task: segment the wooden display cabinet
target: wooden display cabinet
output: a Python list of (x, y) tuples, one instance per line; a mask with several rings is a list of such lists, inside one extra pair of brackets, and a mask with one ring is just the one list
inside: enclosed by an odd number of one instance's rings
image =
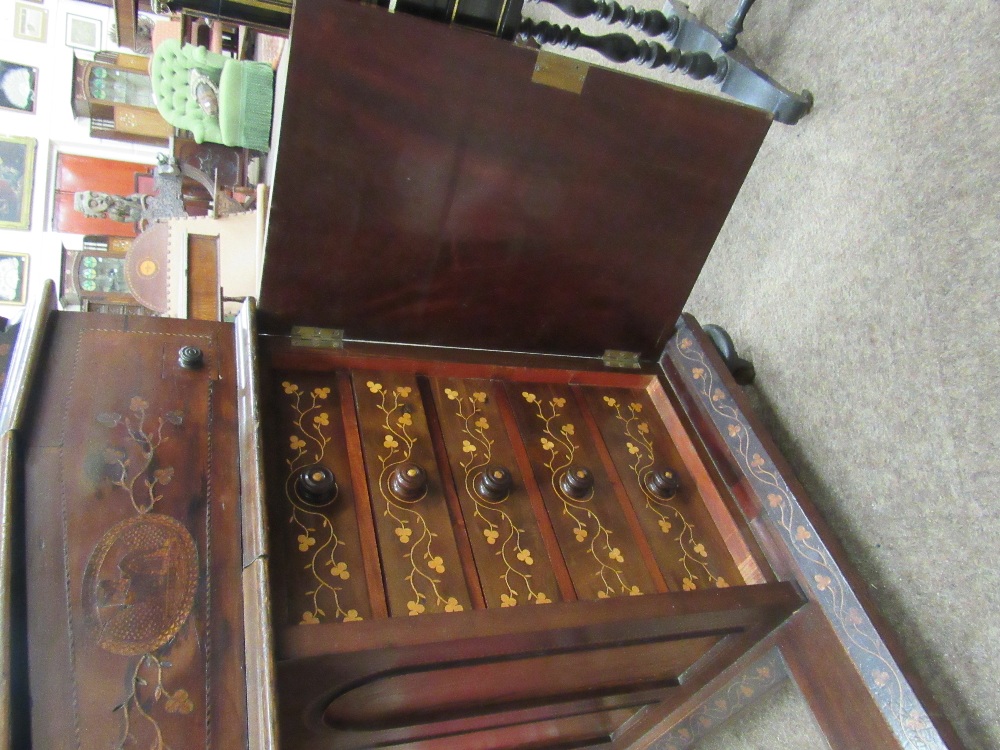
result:
[[(1, 656), (29, 655), (12, 669), (15, 702), (30, 674), (32, 740), (40, 747), (110, 746), (133, 737), (137, 746), (286, 748), (680, 748), (785, 677), (796, 680), (832, 748), (958, 748), (953, 732), (903, 658), (834, 539), (749, 408), (713, 343), (681, 308), (769, 127), (756, 110), (594, 69), (577, 94), (533, 82), (537, 55), (500, 41), (351, 4), (300, 4), (295, 13), (259, 307), (249, 299), (235, 324), (50, 313), (51, 298), (37, 302), (19, 339), (0, 414), (8, 478), (0, 571), (14, 584), (4, 619), (13, 628)], [(22, 739), (28, 712), (5, 714)], [(26, 576), (10, 549), (26, 545)]]
[(60, 296), (60, 304), (65, 308), (77, 307), (82, 311), (137, 315), (152, 315), (156, 313), (140, 304), (129, 288), (125, 267), (126, 256), (132, 243), (131, 238), (88, 235), (84, 237), (84, 249), (79, 251), (63, 248)]
[(98, 53), (93, 61), (73, 57), (73, 112), (75, 116), (90, 118), (90, 137), (162, 146), (166, 146), (173, 130), (156, 109), (148, 69), (148, 57), (118, 53)]

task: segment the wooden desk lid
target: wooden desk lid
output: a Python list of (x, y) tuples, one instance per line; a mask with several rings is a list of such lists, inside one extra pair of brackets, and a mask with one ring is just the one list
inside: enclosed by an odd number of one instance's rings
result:
[(298, 3), (293, 21), (287, 83), (270, 214), (260, 306), (265, 331), (304, 325), (346, 329), (346, 338), (592, 356), (614, 348), (655, 356), (666, 341), (769, 127), (770, 118), (754, 109), (591, 67), (580, 95), (531, 81), (538, 53), (490, 37), (354, 3)]

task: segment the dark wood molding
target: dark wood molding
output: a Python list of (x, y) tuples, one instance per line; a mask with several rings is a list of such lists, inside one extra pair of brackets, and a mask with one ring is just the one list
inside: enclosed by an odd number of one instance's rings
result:
[[(684, 315), (660, 362), (681, 398), (690, 418), (726, 477), (759, 541), (781, 577), (793, 577), (823, 614), (833, 637), (823, 641), (823, 656), (832, 666), (848, 663), (871, 698), (869, 708), (877, 713), (897, 748), (961, 748), (953, 728), (938, 708), (930, 692), (909, 666), (891, 631), (882, 618), (840, 544), (756, 417), (714, 348), (693, 317)], [(822, 727), (829, 733), (841, 725), (848, 734), (862, 719), (859, 715), (837, 714), (832, 708), (825, 720), (826, 704), (814, 702), (812, 706)], [(798, 651), (784, 650), (793, 675), (810, 673), (794, 669)], [(814, 658), (818, 644), (814, 641), (804, 659)], [(811, 685), (803, 682), (800, 687), (807, 696)], [(849, 743), (835, 747), (854, 747)]]
[(276, 750), (278, 728), (277, 701), (275, 690), (274, 642), (271, 618), (271, 592), (269, 558), (268, 527), (265, 499), (266, 487), (261, 412), (259, 361), (255, 301), (248, 297), (234, 324), (240, 459), (239, 470), (241, 483), (240, 502), (242, 525), (242, 570), (247, 687), (247, 712), (254, 720), (248, 722), (247, 750)]
[(54, 282), (46, 280), (40, 293), (32, 299), (18, 327), (18, 331), (0, 398), (0, 434), (22, 426), (31, 389), (36, 381), (36, 372), (43, 357), (43, 348), (46, 338), (50, 315), (56, 308), (56, 294)]

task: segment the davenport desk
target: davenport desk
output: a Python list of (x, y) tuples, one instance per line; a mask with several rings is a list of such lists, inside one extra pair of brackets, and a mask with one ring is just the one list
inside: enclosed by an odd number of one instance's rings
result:
[(3, 431), (3, 739), (8, 747), (107, 748), (681, 748), (789, 675), (803, 692), (832, 748), (956, 748), (952, 730), (916, 680), (834, 539), (747, 404), (716, 347), (682, 307), (771, 123), (758, 111), (594, 68), (575, 90), (547, 85), (545, 57), (498, 40), (352, 3), (301, 2), (293, 23), (259, 307), (249, 299), (235, 324), (53, 312), (52, 289), (34, 303), (19, 332), (0, 412)]

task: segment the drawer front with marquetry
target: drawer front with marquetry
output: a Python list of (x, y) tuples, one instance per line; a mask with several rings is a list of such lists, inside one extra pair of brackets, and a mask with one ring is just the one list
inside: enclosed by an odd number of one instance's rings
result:
[(273, 340), (265, 348), (263, 453), (267, 458), (266, 502), (271, 542), (272, 598), (282, 735), (288, 746), (356, 748), (399, 745), (490, 730), (526, 740), (545, 726), (599, 737), (612, 718), (671, 696), (693, 666), (757, 641), (774, 615), (767, 602), (774, 593), (691, 438), (661, 380), (652, 374), (459, 363), (367, 353), (320, 352)]
[[(686, 461), (670, 433), (677, 430), (676, 415), (643, 388), (420, 375), (413, 372), (362, 369), (327, 372), (276, 371), (273, 380), (270, 511), (285, 574), (280, 578), (279, 617), (284, 624), (359, 621), (375, 616), (409, 616), (691, 590), (743, 584), (745, 579), (716, 526), (695, 474), (703, 469)], [(328, 475), (329, 492), (317, 496), (308, 474)], [(365, 546), (374, 542), (378, 560)]]

